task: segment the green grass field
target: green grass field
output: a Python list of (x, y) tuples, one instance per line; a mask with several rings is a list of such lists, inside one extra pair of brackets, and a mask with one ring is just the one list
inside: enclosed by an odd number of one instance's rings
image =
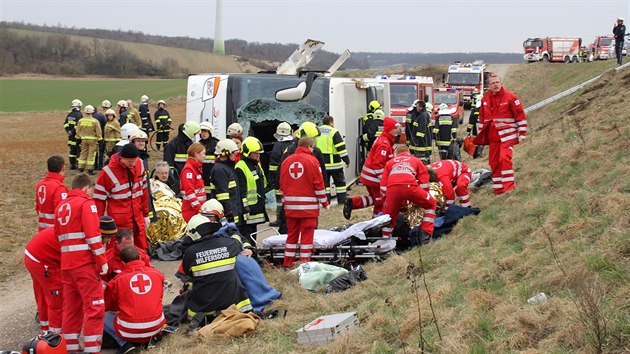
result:
[(136, 105), (141, 95), (146, 94), (155, 102), (160, 99), (166, 99), (183, 96), (186, 94), (186, 79), (168, 80), (58, 80), (35, 79), (9, 79), (0, 81), (0, 112), (29, 112), (63, 110), (69, 109), (72, 100), (76, 98), (80, 99), (84, 105), (91, 104), (99, 108), (102, 100), (107, 99), (114, 104), (121, 99), (132, 99)]

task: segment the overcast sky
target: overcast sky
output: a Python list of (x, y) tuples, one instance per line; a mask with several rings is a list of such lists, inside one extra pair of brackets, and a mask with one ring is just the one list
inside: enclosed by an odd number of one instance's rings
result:
[[(252, 42), (302, 43), (308, 37), (326, 42), (324, 49), (337, 53), (347, 49), (354, 51), (411, 52), (522, 52), (522, 41), (528, 37), (557, 36), (581, 36), (586, 44), (592, 42), (596, 35), (610, 34), (617, 17), (630, 18), (630, 0), (389, 0), (248, 0), (223, 0), (224, 39), (237, 38)], [(0, 20), (5, 21), (23, 21), (27, 23), (54, 25), (60, 24), (69, 27), (115, 29), (139, 31), (149, 34), (213, 38), (215, 27), (216, 0), (148, 0), (144, 1), (130, 0), (0, 0)]]

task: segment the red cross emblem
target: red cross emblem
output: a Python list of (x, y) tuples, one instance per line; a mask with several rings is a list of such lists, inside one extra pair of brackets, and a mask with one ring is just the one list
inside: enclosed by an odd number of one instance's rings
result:
[(130, 280), (130, 288), (134, 293), (142, 295), (147, 293), (151, 290), (152, 284), (150, 277), (145, 274), (140, 273), (134, 275)]
[(41, 185), (38, 189), (37, 192), (37, 196), (40, 203), (40, 204), (44, 204), (44, 203), (46, 199), (46, 189), (45, 185)]
[(289, 170), (290, 176), (294, 179), (298, 179), (302, 176), (304, 172), (304, 168), (302, 164), (299, 162), (294, 162), (290, 165)]
[(58, 221), (60, 225), (67, 225), (70, 219), (71, 213), (71, 208), (69, 203), (65, 203), (60, 206), (58, 210), (58, 216), (57, 221)]

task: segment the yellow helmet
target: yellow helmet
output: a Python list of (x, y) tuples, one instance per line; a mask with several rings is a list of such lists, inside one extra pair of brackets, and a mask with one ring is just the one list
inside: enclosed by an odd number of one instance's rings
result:
[(231, 139), (223, 139), (218, 142), (215, 149), (215, 155), (226, 156), (228, 156), (238, 151), (239, 151), (239, 149), (236, 143)]
[(241, 150), (242, 155), (245, 157), (249, 157), (249, 156), (252, 152), (263, 153), (264, 153), (264, 149), (262, 144), (259, 139), (251, 136), (246, 138), (245, 138), (242, 143)]
[(368, 108), (369, 106), (369, 110), (373, 112), (380, 108), (381, 106), (379, 102), (375, 100), (374, 100), (370, 102)]
[(183, 132), (189, 139), (193, 140), (195, 135), (199, 133), (200, 131), (200, 126), (198, 122), (193, 121), (189, 121), (185, 123), (184, 124), (183, 128)]
[(296, 134), (298, 138), (305, 136), (314, 138), (319, 136), (320, 135), (320, 131), (316, 124), (315, 124), (311, 122), (304, 122), (299, 128)]
[(373, 114), (373, 118), (377, 120), (384, 120), (385, 116), (384, 112), (380, 109), (377, 109)]

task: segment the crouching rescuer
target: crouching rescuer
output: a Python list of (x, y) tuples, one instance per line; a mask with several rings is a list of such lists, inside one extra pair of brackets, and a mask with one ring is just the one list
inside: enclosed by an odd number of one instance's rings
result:
[(401, 208), (410, 202), (423, 208), (424, 212), (421, 225), (421, 231), (420, 240), (412, 240), (412, 245), (416, 243), (425, 244), (429, 242), (434, 230), (434, 221), (436, 214), (436, 203), (429, 193), (429, 175), (421, 160), (410, 155), (408, 146), (399, 146), (396, 150), (396, 156), (386, 164), (381, 181), (381, 191), (385, 196), (384, 209), (384, 213), (390, 215), (391, 219), (391, 223), (382, 230), (384, 237), (391, 237)]
[(329, 210), (329, 204), (326, 195), (324, 183), (319, 161), (314, 157), (312, 152), (315, 142), (313, 137), (304, 136), (300, 138), (296, 152), (285, 159), (281, 165), (280, 178), (280, 186), (286, 218), (288, 234), (286, 243), (283, 267), (290, 267), (294, 265), (298, 240), (300, 244), (299, 258), (301, 263), (310, 261), (313, 248), (313, 239), (319, 213), (319, 204)]

